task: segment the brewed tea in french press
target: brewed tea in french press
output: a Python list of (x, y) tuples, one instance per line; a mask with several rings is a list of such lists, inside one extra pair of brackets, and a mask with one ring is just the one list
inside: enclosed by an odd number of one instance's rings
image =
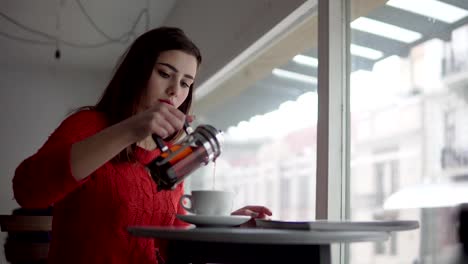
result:
[(221, 149), (223, 141), (223, 133), (212, 126), (206, 124), (198, 126), (194, 131), (190, 133), (191, 129), (186, 122), (184, 128), (187, 134), (181, 143), (178, 143), (169, 148), (160, 137), (153, 135), (153, 138), (161, 151), (161, 155), (152, 161), (147, 166), (152, 178), (157, 184), (158, 190), (166, 190), (173, 189), (179, 183), (201, 166), (207, 165), (210, 161), (214, 161), (221, 153)]

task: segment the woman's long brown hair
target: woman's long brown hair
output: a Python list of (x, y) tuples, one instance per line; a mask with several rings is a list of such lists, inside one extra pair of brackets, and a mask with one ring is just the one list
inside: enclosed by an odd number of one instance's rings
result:
[[(155, 65), (157, 59), (162, 52), (170, 50), (180, 50), (195, 57), (199, 66), (202, 60), (201, 54), (198, 48), (185, 34), (181, 29), (169, 27), (160, 27), (147, 32), (137, 38), (124, 55), (113, 76), (97, 104), (91, 108), (104, 113), (111, 125), (118, 123), (131, 116), (136, 114), (137, 108), (146, 91), (147, 85)], [(121, 152), (116, 158), (118, 161), (133, 161), (134, 157), (135, 143)], [(178, 109), (188, 115), (192, 103), (193, 87), (192, 83), (187, 98)], [(165, 140), (170, 141), (177, 138), (178, 132)]]

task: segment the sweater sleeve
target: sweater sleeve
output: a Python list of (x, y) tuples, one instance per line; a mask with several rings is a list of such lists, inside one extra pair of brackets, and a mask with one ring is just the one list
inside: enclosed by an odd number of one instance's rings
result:
[(78, 182), (71, 173), (70, 158), (71, 146), (75, 143), (95, 134), (106, 127), (106, 122), (103, 114), (90, 110), (85, 110), (76, 113), (65, 119), (57, 129), (52, 134), (41, 148), (33, 155), (25, 160), (17, 167), (13, 180), (13, 190), (16, 201), (24, 208), (45, 208), (59, 201), (78, 186), (85, 182), (88, 178)]

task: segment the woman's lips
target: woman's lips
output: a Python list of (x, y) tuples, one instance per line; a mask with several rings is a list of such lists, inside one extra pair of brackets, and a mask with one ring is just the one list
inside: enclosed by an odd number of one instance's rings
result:
[(159, 99), (159, 101), (173, 106), (173, 103), (171, 101), (164, 99)]

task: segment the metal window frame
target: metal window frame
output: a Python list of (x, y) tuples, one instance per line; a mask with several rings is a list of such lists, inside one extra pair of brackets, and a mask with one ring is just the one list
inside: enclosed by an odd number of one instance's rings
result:
[[(318, 110), (317, 133), (317, 150), (316, 219), (340, 220), (349, 219), (350, 202), (349, 197), (350, 188), (349, 184), (350, 172), (350, 111), (349, 104), (350, 54), (349, 50), (350, 40), (350, 0), (318, 0), (318, 54), (319, 63), (318, 68)], [(349, 248), (342, 245), (332, 247), (332, 263), (344, 263), (349, 261)]]

